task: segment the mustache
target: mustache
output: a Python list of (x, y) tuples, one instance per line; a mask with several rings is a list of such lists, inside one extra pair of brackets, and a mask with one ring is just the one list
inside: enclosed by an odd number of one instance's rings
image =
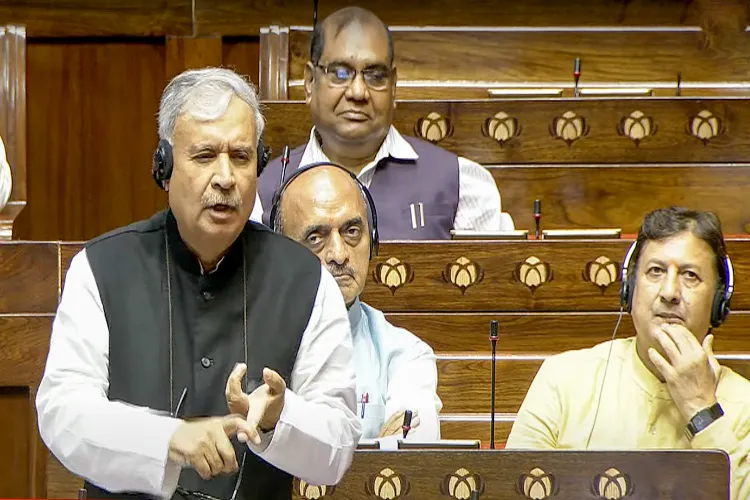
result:
[(206, 209), (218, 205), (224, 205), (234, 209), (239, 208), (242, 204), (242, 199), (237, 191), (224, 193), (216, 191), (209, 191), (211, 192), (204, 193), (202, 197), (201, 202)]
[(328, 264), (328, 269), (334, 278), (336, 277), (348, 275), (350, 276), (354, 276), (354, 271), (349, 265), (345, 264), (334, 264)]

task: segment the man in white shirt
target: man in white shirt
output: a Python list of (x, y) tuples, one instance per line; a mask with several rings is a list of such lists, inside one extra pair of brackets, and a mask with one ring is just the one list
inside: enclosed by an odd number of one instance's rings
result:
[[(334, 13), (316, 26), (312, 35), (311, 58), (305, 66), (305, 91), (314, 126), (308, 144), (292, 151), (285, 178), (300, 166), (327, 160), (342, 165), (355, 174), (370, 191), (380, 214), (380, 233), (384, 240), (451, 239), (450, 229), (494, 231), (515, 229), (511, 216), (502, 212), (500, 195), (491, 174), (479, 164), (458, 156), (424, 140), (401, 135), (392, 124), (396, 95), (397, 73), (394, 63), (392, 38), (387, 26), (371, 12), (357, 7), (347, 7)], [(263, 222), (267, 223), (271, 200), (282, 174), (282, 162), (277, 157), (259, 180), (259, 196), (263, 209)]]
[[(173, 79), (163, 93), (159, 114), (159, 146), (155, 154), (152, 175), (168, 193), (170, 208), (150, 218), (93, 239), (72, 261), (54, 324), (46, 368), (36, 399), (40, 432), (45, 443), (66, 468), (86, 479), (90, 498), (116, 497), (125, 492), (168, 498), (176, 493), (185, 498), (291, 499), (292, 475), (317, 484), (336, 484), (348, 468), (361, 432), (355, 410), (355, 374), (352, 364), (352, 341), (344, 302), (332, 276), (306, 249), (247, 219), (255, 202), (257, 173), (268, 159), (262, 143), (263, 120), (254, 88), (236, 73), (225, 69), (189, 70)], [(238, 362), (249, 368), (243, 384), (250, 399), (248, 416), (227, 415), (223, 388), (232, 369)]]
[[(406, 330), (390, 324), (381, 312), (360, 301), (359, 297), (365, 285), (371, 255), (377, 251), (379, 214), (370, 209), (369, 194), (352, 173), (340, 166), (325, 163), (301, 168), (278, 192), (272, 209), (274, 229), (304, 245), (318, 257), (336, 279), (348, 308), (353, 337), (357, 378), (358, 415), (362, 420), (364, 438), (384, 438), (392, 442), (403, 437), (404, 414), (407, 409), (412, 412), (411, 430), (406, 435), (408, 440), (431, 441), (440, 439), (439, 413), (443, 405), (437, 394), (436, 358), (430, 346)], [(236, 383), (233, 389), (230, 376), (227, 393), (232, 412), (244, 413), (243, 396)], [(242, 372), (238, 371), (233, 375), (240, 376)]]
[(7, 160), (5, 147), (1, 136), (0, 138), (0, 212), (4, 208), (10, 197), (12, 190), (12, 179), (10, 166)]

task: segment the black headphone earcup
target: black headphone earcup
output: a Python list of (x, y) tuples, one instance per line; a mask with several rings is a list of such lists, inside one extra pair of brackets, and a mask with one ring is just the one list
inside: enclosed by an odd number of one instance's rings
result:
[(711, 323), (712, 327), (719, 327), (726, 319), (729, 313), (729, 304), (725, 297), (726, 292), (724, 286), (722, 285), (716, 290), (713, 301), (711, 316)]
[(159, 187), (162, 189), (166, 189), (166, 181), (170, 179), (173, 165), (171, 146), (167, 140), (160, 140), (152, 159), (152, 176)]
[(258, 157), (257, 162), (257, 176), (260, 176), (263, 171), (269, 162), (271, 158), (271, 148), (265, 145), (261, 136), (258, 143), (257, 153)]

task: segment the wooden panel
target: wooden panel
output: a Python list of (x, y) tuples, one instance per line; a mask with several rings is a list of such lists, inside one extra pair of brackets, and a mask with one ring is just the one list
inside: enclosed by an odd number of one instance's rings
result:
[(257, 86), (259, 82), (259, 38), (256, 36), (249, 36), (245, 37), (223, 37), (223, 65), (231, 68), (240, 74), (245, 75)]
[(47, 461), (46, 475), (47, 477), (47, 498), (64, 498), (68, 499), (77, 498), (79, 489), (83, 486), (83, 480), (74, 475), (65, 468), (54, 456), (50, 455)]
[(17, 23), (26, 25), (30, 37), (106, 36), (128, 35), (137, 36), (149, 36), (169, 34), (184, 35), (192, 33), (192, 0), (109, 0), (105, 2), (98, 0), (25, 0), (21, 3), (17, 0), (1, 0), (0, 5), (0, 24)]
[(0, 269), (3, 277), (0, 281), (0, 313), (46, 313), (54, 310), (57, 305), (57, 290), (58, 282), (57, 245), (52, 243), (43, 243), (20, 245), (9, 243), (0, 243)]
[(47, 356), (52, 323), (52, 315), (40, 316), (6, 316), (0, 315), (0, 386), (26, 386), (36, 388), (42, 376)]
[[(452, 134), (439, 141), (439, 146), (484, 164), (559, 164), (563, 163), (586, 164), (729, 162), (746, 162), (750, 155), (750, 100), (740, 99), (647, 98), (631, 99), (607, 99), (581, 98), (573, 99), (451, 101), (417, 101), (399, 102), (394, 115), (394, 124), (402, 134), (416, 135), (421, 129), (431, 135), (441, 128), (440, 118), (419, 121), (433, 112), (448, 120), (443, 124)], [(309, 110), (303, 102), (267, 103), (266, 116), (268, 122), (267, 143), (276, 151), (282, 151), (285, 144), (296, 146), (307, 142), (311, 125)], [(637, 148), (634, 141), (618, 132), (621, 121), (636, 111), (643, 113), (642, 126), (651, 118), (651, 131), (656, 125), (656, 133), (639, 142)], [(483, 133), (484, 124), (500, 111), (508, 115), (507, 130), (519, 130), (518, 134), (501, 145)], [(712, 123), (718, 135), (704, 143), (689, 132), (691, 124), (710, 137)], [(557, 129), (554, 124), (576, 141), (569, 143), (552, 135)], [(569, 118), (561, 118), (567, 112), (575, 113)], [(704, 111), (708, 113), (705, 118), (697, 116)]]
[(29, 171), (33, 172), (28, 181), (28, 205), (17, 221), (19, 238), (34, 240), (86, 240), (114, 228), (147, 217), (166, 205), (165, 196), (151, 179), (150, 168), (153, 151), (157, 143), (156, 114), (165, 79), (164, 41), (154, 39), (128, 43), (31, 43), (28, 47), (28, 127), (30, 136), (45, 138), (28, 150)]
[(3, 452), (0, 456), (0, 495), (4, 498), (26, 498), (33, 497), (31, 485), (31, 473), (29, 465), (32, 461), (29, 444), (31, 440), (32, 433), (35, 433), (33, 416), (31, 412), (32, 401), (30, 401), (28, 387), (10, 387), (0, 383), (0, 448)]
[[(461, 421), (441, 419), (441, 439), (479, 439), (484, 447), (488, 447), (490, 440), (490, 429), (489, 414), (486, 415), (466, 416)], [(495, 430), (495, 444), (497, 448), (504, 447), (510, 434), (515, 416), (506, 416), (502, 417), (496, 415)]]
[[(743, 81), (747, 79), (742, 69), (750, 64), (750, 34), (732, 48), (719, 51), (703, 48), (701, 31), (655, 31), (651, 29), (642, 31), (571, 31), (552, 28), (548, 31), (535, 29), (524, 31), (518, 29), (504, 30), (449, 31), (441, 27), (392, 32), (399, 80), (471, 80), (534, 83), (572, 81), (573, 61), (578, 56), (582, 62), (581, 82), (675, 82), (679, 71), (686, 82), (710, 82)], [(309, 59), (311, 31), (292, 31), (290, 35), (290, 80), (302, 80), (305, 62)]]
[[(489, 353), (491, 349), (489, 338), (489, 322), (496, 319), (499, 324), (498, 354), (532, 354), (543, 355), (559, 352), (561, 348), (573, 350), (587, 348), (610, 339), (617, 321), (618, 313), (531, 313), (522, 312), (501, 314), (443, 313), (387, 313), (387, 319), (395, 325), (405, 328), (429, 344), (436, 353), (447, 352), (474, 352)], [(750, 313), (735, 311), (721, 328), (713, 330), (716, 336), (715, 349), (717, 353), (750, 353), (750, 338), (747, 334), (750, 329)], [(633, 337), (635, 332), (630, 316), (625, 313), (617, 332), (617, 338)]]
[(60, 255), (61, 277), (61, 289), (64, 285), (64, 281), (72, 259), (78, 253), (83, 249), (83, 243), (60, 243)]
[(198, 69), (210, 66), (215, 67), (221, 66), (222, 62), (222, 38), (217, 36), (211, 37), (170, 37), (166, 38), (166, 72), (165, 79), (170, 80), (182, 72), (189, 69)]
[(502, 196), (503, 211), (509, 212), (518, 228), (534, 228), (533, 205), (535, 199), (541, 199), (543, 212), (541, 223), (543, 229), (598, 228), (620, 228), (625, 234), (636, 234), (642, 222), (644, 215), (652, 210), (667, 206), (689, 204), (690, 208), (714, 211), (720, 217), (724, 232), (735, 234), (750, 232), (750, 204), (745, 202), (750, 188), (750, 164), (714, 165), (699, 164), (685, 165), (664, 165), (654, 166), (524, 166), (513, 167), (493, 166), (491, 170)]
[[(648, 0), (635, 0), (624, 2), (613, 0), (581, 0), (574, 2), (551, 2), (544, 0), (526, 0), (522, 2), (511, 0), (469, 0), (459, 3), (448, 0), (438, 0), (431, 3), (427, 9), (423, 3), (392, 0), (360, 0), (355, 4), (372, 11), (389, 25), (430, 26), (440, 25), (457, 26), (592, 26), (600, 25), (659, 26), (697, 25), (700, 19), (694, 2), (655, 2)], [(261, 27), (278, 23), (289, 25), (313, 25), (313, 2), (278, 2), (270, 0), (256, 0), (252, 2), (241, 0), (225, 0), (219, 3), (208, 0), (195, 0), (197, 27), (199, 33), (245, 34), (257, 34)], [(353, 4), (347, 0), (328, 0), (319, 4), (317, 19), (321, 20), (336, 10)]]

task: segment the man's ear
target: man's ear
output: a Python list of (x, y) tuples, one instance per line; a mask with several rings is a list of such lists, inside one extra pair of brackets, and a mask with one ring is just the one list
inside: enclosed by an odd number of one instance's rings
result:
[(169, 188), (170, 180), (168, 179), (163, 182), (164, 191), (167, 192), (169, 191)]
[(392, 99), (393, 107), (395, 110), (396, 106), (396, 98), (397, 82), (398, 78), (397, 69), (394, 67), (392, 71), (391, 83), (392, 87), (391, 92), (392, 90)]
[(306, 104), (310, 104), (311, 99), (315, 68), (310, 60), (305, 64), (304, 73), (304, 84), (305, 98)]

